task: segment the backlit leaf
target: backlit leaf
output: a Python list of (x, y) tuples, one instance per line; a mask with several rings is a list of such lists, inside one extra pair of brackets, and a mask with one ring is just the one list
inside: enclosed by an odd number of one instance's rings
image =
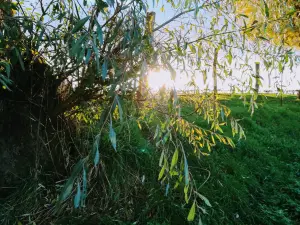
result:
[(172, 170), (177, 163), (178, 159), (178, 155), (179, 151), (177, 148), (174, 153), (172, 158), (170, 170), (172, 171)]
[(160, 174), (159, 172), (158, 180), (160, 180), (163, 176), (166, 168), (165, 164), (161, 169)]
[(195, 217), (196, 202), (194, 200), (192, 207), (190, 209), (187, 219), (189, 221), (193, 221)]

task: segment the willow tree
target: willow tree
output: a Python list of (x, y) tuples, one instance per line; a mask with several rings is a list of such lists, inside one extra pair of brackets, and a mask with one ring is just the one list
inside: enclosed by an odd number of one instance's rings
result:
[[(113, 150), (118, 151), (118, 136), (113, 128), (119, 118), (121, 123), (133, 117), (141, 129), (148, 127), (153, 133), (157, 151), (160, 157), (158, 178), (168, 194), (169, 189), (182, 189), (186, 203), (191, 205), (187, 220), (194, 220), (196, 213), (204, 209), (200, 207), (203, 199), (207, 206), (211, 206), (208, 200), (198, 192), (198, 188), (191, 175), (188, 164), (189, 155), (207, 156), (218, 141), (234, 147), (233, 139), (223, 134), (223, 126), (231, 126), (233, 135), (244, 137), (243, 129), (230, 114), (230, 109), (221, 103), (216, 96), (209, 93), (178, 98), (176, 90), (172, 89), (165, 99), (160, 100), (145, 87), (141, 87), (147, 94), (137, 114), (133, 108), (139, 88), (133, 84), (143, 80), (151, 68), (163, 68), (170, 71), (174, 80), (177, 70), (187, 74), (193, 84), (196, 76), (202, 76), (206, 81), (207, 74), (213, 69), (222, 80), (229, 77), (233, 68), (241, 70), (247, 81), (246, 89), (252, 94), (252, 70), (248, 62), (253, 56), (272, 57), (275, 63), (278, 55), (286, 60), (280, 63), (293, 63), (296, 57), (291, 50), (272, 46), (263, 39), (247, 40), (245, 34), (255, 32), (256, 24), (239, 24), (235, 9), (236, 1), (231, 0), (215, 1), (181, 1), (153, 2), (154, 9), (159, 4), (167, 5), (178, 14), (164, 22), (155, 21), (146, 1), (138, 0), (128, 1), (98, 0), (94, 2), (64, 1), (38, 2), (39, 10), (35, 12), (18, 2), (16, 6), (17, 15), (5, 15), (1, 39), (2, 50), (1, 57), (3, 65), (1, 77), (5, 90), (0, 94), (20, 91), (20, 87), (26, 101), (38, 108), (36, 118), (43, 118), (43, 125), (62, 116), (68, 116), (75, 110), (88, 102), (97, 102), (101, 109), (97, 125), (98, 133), (95, 138), (93, 147), (90, 152), (76, 164), (70, 177), (63, 188), (57, 206), (58, 210), (71, 194), (76, 180), (78, 185), (74, 199), (76, 208), (84, 203), (87, 192), (87, 173), (93, 166), (98, 167), (101, 149), (101, 137), (107, 136), (111, 142)], [(187, 115), (181, 114), (181, 106), (184, 102), (190, 104), (195, 108), (189, 115), (195, 114), (208, 122), (210, 129), (198, 126), (188, 120)], [(24, 83), (22, 70), (32, 72), (28, 77), (37, 83), (28, 82)], [(183, 142), (188, 142), (194, 151), (189, 151), (183, 148)], [(256, 106), (254, 94), (249, 108), (253, 111)], [(213, 63), (216, 50), (220, 57)], [(267, 19), (264, 24), (272, 23)], [(41, 69), (33, 72), (33, 68)], [(117, 110), (118, 117), (114, 116)]]
[(255, 25), (255, 31), (250, 34), (252, 36), (260, 36), (263, 38), (269, 39), (273, 44), (279, 45), (294, 46), (298, 48), (300, 47), (300, 5), (299, 1), (295, 0), (282, 1), (274, 0), (270, 1), (252, 0), (248, 1), (238, 0), (236, 2), (237, 12), (244, 18), (244, 22), (248, 25)]

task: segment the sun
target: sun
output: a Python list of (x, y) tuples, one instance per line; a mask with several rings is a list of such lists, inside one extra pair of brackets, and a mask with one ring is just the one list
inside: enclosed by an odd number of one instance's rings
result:
[(165, 85), (166, 88), (170, 88), (173, 87), (175, 82), (171, 79), (171, 73), (168, 71), (164, 70), (161, 70), (157, 71), (149, 71), (148, 76), (148, 84), (150, 88), (150, 89), (154, 90), (158, 90), (160, 88)]

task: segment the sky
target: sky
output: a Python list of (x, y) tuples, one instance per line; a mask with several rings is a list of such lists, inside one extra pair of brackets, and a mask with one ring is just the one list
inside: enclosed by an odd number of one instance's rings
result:
[[(154, 89), (158, 89), (164, 84), (170, 88), (174, 87), (179, 90), (185, 90), (190, 88), (186, 85), (190, 80), (185, 73), (183, 74), (177, 71), (177, 75), (175, 81), (172, 81), (170, 72), (163, 70), (159, 72), (151, 72), (149, 76), (149, 85)], [(264, 69), (263, 65), (263, 61), (258, 57), (250, 58), (249, 62), (255, 69), (255, 62), (259, 61), (261, 65), (260, 70), (260, 74), (262, 77), (261, 84), (262, 82), (261, 90), (265, 90), (276, 91), (276, 81), (281, 80), (281, 74), (277, 71), (273, 71), (270, 75), (271, 79), (269, 81), (269, 73)], [(153, 2), (148, 1), (149, 7), (150, 5), (149, 11), (153, 11), (156, 12), (156, 24), (158, 25), (162, 24), (178, 13), (175, 10), (171, 8), (169, 4), (167, 3), (160, 2), (153, 7)], [(289, 68), (285, 69), (282, 75), (282, 85), (284, 88), (284, 90), (296, 90), (300, 89), (300, 66), (294, 67), (292, 72)], [(212, 90), (213, 86), (212, 71), (209, 72), (206, 84), (204, 84), (202, 75), (199, 72), (196, 77), (196, 82), (200, 89), (207, 87)], [(231, 85), (236, 85), (239, 83), (234, 79), (228, 79), (224, 80), (218, 79), (218, 89), (221, 89), (225, 91), (229, 91)], [(238, 69), (233, 69), (233, 76), (240, 80), (245, 80), (245, 76), (243, 76), (242, 71), (236, 70)], [(170, 27), (175, 28), (179, 24), (176, 22), (168, 24)], [(161, 12), (160, 7), (161, 9), (162, 5), (164, 5), (165, 12)], [(233, 65), (235, 62), (233, 59)]]
[[(180, 90), (189, 89), (186, 85), (191, 79), (185, 75), (187, 74), (181, 74), (180, 71), (177, 71), (177, 75), (175, 81), (171, 81), (171, 77), (169, 72), (164, 70), (160, 70), (159, 72), (150, 71), (149, 76), (149, 84), (151, 88), (156, 89), (160, 87), (165, 84), (166, 86), (171, 88), (175, 87), (175, 88)], [(147, 2), (149, 7), (148, 11), (152, 11), (156, 12), (155, 24), (159, 25), (163, 23), (171, 18), (178, 13), (173, 9), (167, 1), (159, 1), (157, 4), (156, 0), (148, 0)], [(291, 73), (289, 69), (285, 69), (282, 75), (283, 79), (282, 83), (285, 90), (293, 90), (300, 89), (300, 68), (299, 66), (292, 69), (295, 70)], [(260, 73), (263, 78), (261, 90), (276, 90), (276, 87), (274, 86), (275, 80), (271, 80), (271, 87), (269, 84), (268, 74), (261, 65), (261, 69)], [(198, 73), (195, 80), (200, 89), (207, 87), (211, 90), (213, 86), (212, 81), (212, 70), (207, 76), (207, 82), (208, 83), (204, 84), (202, 75)], [(226, 91), (230, 90), (230, 85), (237, 85), (237, 81), (233, 79), (227, 79), (224, 81), (218, 78), (218, 88)], [(242, 74), (242, 72), (236, 69), (233, 69), (233, 75), (240, 80), (245, 79), (245, 75)], [(179, 18), (178, 20), (167, 25), (171, 28), (177, 28), (180, 24), (180, 20), (184, 20), (184, 18)], [(28, 0), (24, 3), (29, 7), (37, 7), (36, 0)], [(254, 67), (256, 61), (263, 61), (258, 58), (250, 58), (249, 63)], [(279, 71), (274, 71), (271, 75), (271, 77), (280, 76)], [(164, 6), (164, 12), (161, 12), (161, 7)], [(47, 3), (47, 0), (43, 1)], [(78, 1), (82, 3), (82, 0)], [(88, 1), (92, 3), (92, 0)], [(36, 11), (39, 11), (38, 7)], [(210, 15), (206, 15), (209, 17)], [(235, 63), (233, 60), (233, 64)]]

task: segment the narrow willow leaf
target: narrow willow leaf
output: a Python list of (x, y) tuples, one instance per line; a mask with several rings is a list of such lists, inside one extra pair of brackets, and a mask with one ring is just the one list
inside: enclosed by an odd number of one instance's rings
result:
[(83, 173), (82, 177), (83, 181), (83, 186), (81, 200), (81, 207), (84, 207), (85, 205), (85, 199), (87, 195), (87, 178), (86, 171), (84, 165), (83, 166)]
[(121, 104), (118, 96), (116, 96), (116, 98), (118, 106), (119, 114), (121, 123), (122, 121), (123, 123), (123, 112)]
[(161, 168), (158, 178), (158, 180), (161, 180), (162, 176), (163, 177), (166, 167), (165, 165)]
[(98, 165), (100, 157), (99, 150), (97, 149), (95, 153), (94, 162), (94, 166), (96, 167)]
[(178, 159), (179, 150), (177, 148), (174, 153), (172, 158), (170, 170), (172, 171), (172, 170), (177, 163)]
[(187, 160), (185, 154), (184, 157), (184, 170), (185, 184), (186, 186), (189, 185), (189, 176), (188, 165)]
[(212, 206), (209, 201), (206, 197), (197, 192), (195, 192), (197, 195), (199, 197), (204, 201), (207, 206), (212, 207)]
[(195, 217), (196, 202), (194, 200), (192, 207), (190, 209), (187, 219), (189, 221), (193, 221)]
[(265, 12), (265, 14), (268, 19), (269, 17), (269, 8), (266, 2), (266, 0), (263, 0), (265, 10), (264, 8)]
[(87, 159), (88, 158), (83, 158), (85, 159), (81, 159), (75, 166), (70, 177), (67, 181), (63, 188), (61, 193), (59, 197), (59, 201), (64, 201), (70, 194), (73, 188), (73, 185), (74, 181), (79, 173), (84, 163)]
[(85, 64), (88, 64), (91, 57), (91, 54), (92, 52), (90, 48), (87, 50), (87, 53), (85, 57)]
[(99, 162), (100, 158), (99, 146), (100, 138), (100, 134), (96, 135), (94, 144), (93, 148), (95, 149), (93, 149), (94, 155), (94, 166), (97, 166)]
[(112, 122), (110, 123), (109, 136), (110, 140), (113, 147), (115, 151), (117, 151), (116, 146), (116, 134), (112, 126)]
[(72, 30), (72, 34), (73, 34), (80, 30), (90, 18), (90, 16), (88, 16), (84, 18), (80, 20), (79, 20)]
[(77, 192), (74, 198), (74, 207), (77, 208), (78, 208), (80, 204), (81, 196), (80, 184), (78, 181), (77, 186)]
[(170, 185), (169, 183), (166, 185), (165, 196), (167, 196), (169, 192)]
[(75, 56), (76, 55), (78, 56), (80, 53), (82, 45), (85, 40), (87, 36), (87, 34), (82, 35), (72, 46), (71, 51), (71, 56)]
[(104, 41), (103, 40), (103, 34), (101, 26), (97, 23), (97, 33), (98, 39), (101, 45), (103, 45)]
[(189, 186), (185, 186), (184, 189), (184, 195), (185, 193), (184, 197), (185, 195), (185, 200), (188, 205), (189, 200), (188, 196), (188, 192)]
[(203, 225), (200, 214), (199, 217), (198, 225)]
[(107, 69), (108, 65), (108, 63), (106, 58), (104, 58), (104, 61), (102, 65), (102, 79), (105, 80), (107, 75), (107, 74), (108, 70), (107, 72), (108, 67)]
[(164, 156), (164, 149), (161, 154), (159, 162), (159, 166), (161, 167), (163, 162)]

